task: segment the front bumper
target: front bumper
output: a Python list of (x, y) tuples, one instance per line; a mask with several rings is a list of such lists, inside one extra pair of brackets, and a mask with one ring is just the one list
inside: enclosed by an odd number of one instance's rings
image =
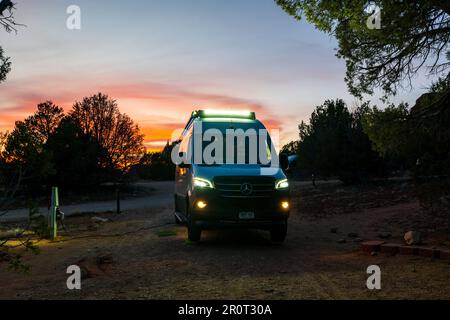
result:
[[(242, 228), (269, 229), (274, 225), (286, 223), (290, 214), (289, 209), (285, 209), (281, 206), (281, 202), (290, 201), (289, 190), (280, 191), (276, 189), (270, 197), (223, 197), (214, 189), (197, 189), (192, 192), (190, 199), (190, 210), (192, 222), (196, 225), (203, 229), (234, 228)], [(240, 219), (240, 213), (250, 213), (254, 213), (254, 219)], [(198, 201), (202, 201), (206, 203), (206, 207), (202, 209), (197, 208)]]

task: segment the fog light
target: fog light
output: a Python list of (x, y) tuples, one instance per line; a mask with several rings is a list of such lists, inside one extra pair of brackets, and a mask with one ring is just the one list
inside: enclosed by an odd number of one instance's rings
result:
[(281, 203), (281, 207), (284, 209), (289, 209), (289, 202), (285, 201)]
[(200, 209), (202, 209), (206, 208), (207, 204), (206, 202), (202, 201), (198, 201), (197, 203), (197, 207)]

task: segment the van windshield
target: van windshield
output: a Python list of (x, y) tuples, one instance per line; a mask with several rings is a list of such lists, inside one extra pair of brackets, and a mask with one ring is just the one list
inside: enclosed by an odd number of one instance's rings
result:
[(194, 125), (192, 147), (195, 164), (203, 166), (244, 165), (271, 166), (272, 156), (275, 152), (273, 146), (269, 133), (265, 127), (258, 121), (247, 121), (243, 120), (233, 121), (225, 121), (204, 121)]

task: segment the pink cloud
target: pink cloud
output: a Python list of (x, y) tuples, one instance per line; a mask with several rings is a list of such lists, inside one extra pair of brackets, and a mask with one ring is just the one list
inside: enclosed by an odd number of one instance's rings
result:
[(191, 113), (195, 109), (209, 108), (216, 109), (243, 109), (255, 111), (260, 119), (270, 128), (279, 128), (282, 120), (272, 114), (269, 107), (255, 100), (235, 96), (201, 92), (186, 88), (159, 83), (144, 83), (104, 84), (96, 86), (91, 83), (67, 83), (63, 78), (53, 78), (49, 80), (36, 81), (30, 79), (18, 82), (11, 81), (5, 86), (6, 91), (1, 98), (3, 102), (0, 108), (0, 130), (13, 128), (15, 120), (22, 120), (34, 112), (38, 103), (49, 100), (63, 107), (68, 111), (73, 103), (80, 100), (85, 96), (89, 96), (100, 92), (108, 94), (111, 98), (117, 100), (121, 111), (131, 116), (140, 126), (146, 137), (146, 142), (155, 145), (170, 139), (173, 129), (183, 128)]

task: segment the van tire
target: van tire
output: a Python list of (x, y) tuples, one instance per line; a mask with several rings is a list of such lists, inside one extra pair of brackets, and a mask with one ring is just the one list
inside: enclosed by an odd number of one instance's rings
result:
[(188, 240), (191, 242), (199, 242), (201, 239), (201, 232), (202, 232), (200, 228), (191, 224), (189, 224), (188, 227)]
[(287, 222), (282, 224), (277, 225), (273, 225), (270, 231), (271, 241), (275, 243), (282, 243), (285, 241), (287, 234)]
[(188, 240), (191, 242), (199, 242), (201, 239), (201, 235), (202, 231), (198, 226), (197, 227), (193, 221), (189, 211), (190, 211), (189, 204), (188, 202), (186, 209), (188, 218), (187, 226), (188, 230)]
[(189, 241), (194, 242), (200, 242), (200, 240), (202, 236), (202, 230), (198, 227), (189, 226), (188, 229), (188, 237)]

